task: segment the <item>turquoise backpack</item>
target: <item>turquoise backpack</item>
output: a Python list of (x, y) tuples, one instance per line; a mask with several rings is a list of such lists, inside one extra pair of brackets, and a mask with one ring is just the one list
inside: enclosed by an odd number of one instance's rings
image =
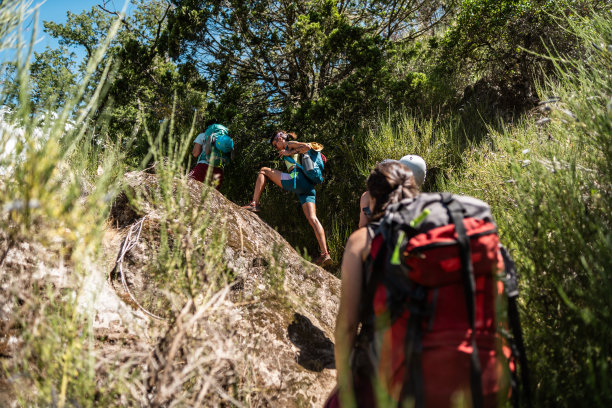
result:
[(205, 158), (213, 167), (223, 167), (229, 163), (231, 159), (231, 153), (233, 149), (233, 141), (229, 135), (228, 129), (224, 126), (219, 124), (213, 124), (206, 129), (205, 133), (207, 136), (206, 145), (201, 154), (199, 159)]
[[(299, 168), (311, 182), (313, 184), (321, 184), (324, 180), (322, 172), (324, 168), (324, 162), (321, 153), (310, 148), (310, 150), (302, 155), (302, 165), (298, 164), (290, 157), (286, 157), (287, 160), (295, 165), (295, 172)], [(308, 164), (309, 161), (312, 165)]]

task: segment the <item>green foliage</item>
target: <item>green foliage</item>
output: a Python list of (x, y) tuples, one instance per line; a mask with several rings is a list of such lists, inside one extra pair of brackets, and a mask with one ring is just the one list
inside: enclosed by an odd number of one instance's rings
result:
[[(97, 7), (80, 15), (69, 14), (67, 24), (45, 23), (46, 31), (60, 40), (60, 48), (36, 54), (30, 70), (24, 56), (3, 66), (2, 99), (17, 108), (11, 122), (24, 128), (24, 137), (16, 141), (14, 153), (0, 157), (0, 165), (13, 175), (0, 185), (0, 201), (6, 209), (0, 223), (10, 245), (32, 237), (59, 250), (84, 278), (100, 249), (101, 231), (123, 169), (154, 161), (159, 187), (141, 194), (167, 214), (158, 227), (160, 244), (150, 266), (158, 284), (166, 286), (173, 314), (189, 299), (208, 297), (232, 280), (220, 259), (227, 236), (205, 209), (207, 189), (196, 199), (188, 193), (186, 176), (193, 139), (211, 116), (228, 126), (236, 144), (236, 158), (226, 170), (223, 194), (242, 205), (251, 199), (256, 174), (262, 165), (285, 170), (267, 139), (278, 127), (297, 131), (300, 141), (320, 141), (328, 158), (323, 186), (317, 187), (317, 207), (333, 259), (339, 264), (347, 237), (357, 227), (359, 197), (371, 168), (381, 159), (420, 154), (429, 165), (425, 191), (446, 190), (480, 197), (492, 205), (505, 243), (511, 248), (521, 271), (522, 313), (538, 406), (610, 405), (610, 299), (612, 163), (610, 84), (612, 34), (608, 15), (592, 16), (605, 2), (522, 0), (465, 0), (457, 10), (453, 1), (445, 2), (407, 2), (363, 2), (299, 1), (288, 4), (259, 0), (244, 2), (178, 1), (140, 1), (130, 17)], [(26, 343), (23, 361), (5, 370), (29, 373), (33, 393), (19, 395), (24, 405), (52, 405), (56, 398), (86, 406), (111, 404), (124, 389), (120, 381), (138, 372), (117, 373), (102, 389), (97, 385), (89, 319), (76, 312), (75, 299), (51, 288), (36, 288), (18, 316)], [(260, 216), (307, 256), (319, 250), (296, 196), (271, 185), (264, 191)], [(25, 14), (22, 2), (2, 2), (0, 12), (12, 15), (0, 25), (0, 47), (6, 47)], [(538, 82), (540, 98), (560, 97), (540, 106), (551, 122), (535, 124), (533, 115), (517, 116), (534, 104)], [(265, 274), (275, 296), (282, 298), (284, 270), (275, 262)], [(90, 58), (78, 67), (69, 47), (84, 47)], [(0, 146), (10, 146), (9, 133), (3, 133)], [(46, 136), (39, 140), (35, 135), (40, 127)]]
[[(255, 174), (262, 165), (277, 165), (275, 161), (262, 159), (273, 153), (260, 139), (282, 123), (284, 127), (297, 130), (307, 140), (324, 142), (332, 162), (327, 173), (331, 188), (342, 185), (342, 191), (335, 191), (326, 202), (339, 210), (345, 194), (352, 196), (349, 189), (362, 190), (361, 184), (341, 182), (350, 177), (341, 166), (334, 170), (334, 162), (342, 161), (340, 145), (362, 131), (353, 126), (360, 122), (365, 130), (373, 125), (371, 117), (389, 109), (428, 103), (429, 77), (420, 70), (413, 40), (444, 19), (455, 3), (435, 1), (391, 4), (376, 2), (338, 4), (329, 1), (299, 2), (286, 7), (265, 1), (235, 2), (226, 8), (216, 1), (176, 1), (175, 8), (161, 2), (138, 2), (134, 13), (122, 19), (122, 25), (105, 58), (120, 62), (113, 68), (106, 97), (96, 113), (96, 118), (106, 118), (104, 126), (95, 131), (102, 140), (119, 141), (128, 152), (127, 162), (133, 166), (141, 162), (148, 148), (144, 127), (156, 134), (163, 120), (169, 117), (173, 102), (177, 129), (184, 132), (195, 108), (201, 112), (194, 126), (202, 132), (205, 119), (212, 117), (227, 125), (236, 142), (237, 158), (228, 169), (223, 192), (236, 202), (248, 201), (254, 179), (243, 175)], [(95, 51), (100, 37), (116, 13), (99, 6), (79, 15), (69, 14), (67, 24), (45, 23), (46, 30), (67, 47), (84, 47), (89, 56)], [(47, 74), (60, 72), (60, 67), (48, 52), (37, 59), (41, 80), (35, 83), (42, 95), (61, 85), (44, 80)], [(279, 219), (296, 221), (271, 222), (284, 232), (300, 231), (305, 225), (299, 206), (290, 206)], [(313, 241), (296, 232), (298, 247), (310, 247)], [(287, 200), (290, 195), (270, 191), (272, 202)], [(181, 63), (173, 63), (164, 58), (167, 53)], [(337, 227), (346, 232), (348, 226)]]
[(462, 103), (477, 101), (495, 105), (499, 109), (519, 112), (533, 105), (537, 98), (535, 91), (536, 84), (542, 81), (545, 75), (554, 73), (554, 66), (545, 57), (552, 46), (559, 53), (579, 56), (581, 51), (573, 34), (565, 29), (564, 16), (571, 10), (576, 10), (576, 15), (586, 16), (594, 10), (606, 8), (607, 2), (574, 0), (560, 1), (536, 0), (464, 0), (454, 25), (438, 40), (433, 41), (432, 57), (436, 62), (431, 74), (431, 81), (436, 94), (443, 96), (465, 88)]
[(581, 39), (586, 53), (581, 59), (552, 59), (557, 71), (557, 81), (551, 81), (540, 91), (548, 102), (542, 106), (544, 112), (551, 111), (539, 125), (529, 119), (501, 132), (492, 131), (488, 143), (473, 148), (466, 157), (464, 170), (461, 175), (454, 175), (444, 187), (456, 192), (475, 195), (491, 203), (496, 213), (503, 239), (513, 250), (520, 269), (523, 320), (536, 391), (538, 406), (606, 406), (612, 402), (612, 395), (604, 385), (610, 381), (610, 366), (612, 359), (609, 298), (612, 291), (609, 273), (612, 266), (610, 225), (612, 221), (610, 217), (612, 174), (610, 166), (612, 138), (610, 100), (612, 85), (609, 75), (612, 62), (609, 46), (612, 42), (612, 26), (608, 18), (603, 15), (586, 19), (574, 14), (568, 18), (569, 29)]
[(424, 81), (420, 74), (404, 73), (397, 79), (385, 64), (395, 48), (409, 43), (445, 18), (448, 10), (453, 8), (454, 1), (437, 1), (389, 3), (376, 1), (340, 3), (328, 1), (301, 1), (288, 5), (262, 0), (222, 4), (217, 1), (175, 1), (177, 6), (170, 15), (166, 39), (168, 52), (175, 59), (182, 58), (194, 64), (210, 81), (215, 100), (211, 115), (225, 122), (243, 121), (247, 129), (265, 131), (274, 126), (296, 128), (302, 133), (318, 133), (348, 126), (379, 108), (386, 109), (391, 95), (393, 104), (405, 105), (420, 100)]
[(48, 109), (52, 112), (59, 110), (66, 103), (66, 99), (72, 95), (76, 82), (74, 54), (69, 53), (66, 48), (61, 47), (57, 49), (48, 49), (42, 53), (34, 53), (35, 59), (32, 64), (30, 73), (34, 88), (32, 91), (32, 108)]
[(407, 153), (420, 155), (426, 162), (429, 168), (447, 167), (445, 152), (451, 150), (448, 146), (452, 139), (451, 130), (443, 120), (441, 124), (433, 119), (421, 120), (408, 115), (403, 115), (399, 117), (389, 117), (379, 120), (379, 129), (371, 130), (358, 142), (362, 147), (360, 151), (368, 156), (355, 158), (355, 164), (364, 179), (368, 177), (372, 169), (381, 161), (385, 159), (399, 159)]
[[(1, 338), (3, 348), (9, 334), (19, 340), (0, 363), (3, 386), (11, 377), (12, 393), (20, 406), (130, 406), (142, 399), (142, 395), (132, 395), (129, 384), (142, 380), (142, 362), (130, 355), (119, 364), (100, 353), (94, 329), (92, 307), (100, 288), (105, 286), (103, 240), (111, 204), (119, 191), (130, 143), (100, 134), (99, 130), (112, 128), (99, 113), (110, 88), (106, 80), (111, 70), (109, 64), (99, 68), (121, 22), (116, 20), (98, 43), (84, 69), (71, 85), (63, 88), (52, 80), (44, 60), (38, 60), (49, 86), (45, 87), (41, 77), (34, 78), (52, 101), (34, 109), (31, 105), (28, 61), (20, 55), (13, 64), (18, 89), (5, 82), (0, 90), (3, 100), (8, 94), (17, 95), (16, 111), (4, 114), (0, 142), (0, 202), (2, 206), (0, 221), (0, 267), (5, 262), (10, 251), (24, 251), (41, 265), (41, 273), (56, 267), (65, 283), (40, 286), (32, 268), (8, 270), (2, 266), (2, 282), (11, 289), (0, 294), (0, 303), (9, 316), (3, 317)], [(224, 240), (222, 228), (205, 235), (204, 229), (212, 224), (212, 216), (207, 216), (199, 199), (195, 203), (186, 193), (185, 169), (180, 165), (189, 143), (174, 134), (172, 124), (164, 123), (155, 139), (150, 137), (152, 157), (161, 164), (157, 168), (160, 189), (153, 193), (152, 201), (167, 215), (161, 228), (168, 236), (181, 238), (162, 242), (160, 255), (153, 258), (167, 273), (162, 280), (171, 298), (184, 301), (176, 308), (182, 307), (186, 298), (208, 299), (221, 286), (226, 286), (229, 279), (220, 263)], [(21, 31), (25, 23), (24, 13), (10, 1), (0, 4), (0, 28), (7, 24)], [(207, 274), (199, 273), (204, 261)], [(194, 132), (187, 132), (182, 137), (191, 138)], [(161, 156), (174, 159), (168, 163)], [(18, 48), (27, 49), (22, 41)], [(76, 113), (74, 123), (69, 119)]]
[(430, 8), (446, 7), (448, 3), (439, 1), (395, 3), (374, 2), (340, 3), (329, 1), (301, 1), (286, 5), (264, 0), (223, 3), (216, 1), (176, 1), (177, 6), (171, 14), (168, 32), (168, 49), (173, 57), (185, 56), (195, 61), (202, 52), (212, 58), (197, 61), (203, 72), (210, 76), (216, 88), (221, 88), (228, 75), (239, 78), (242, 85), (258, 83), (260, 88), (251, 101), (243, 101), (244, 106), (263, 105), (267, 113), (277, 113), (278, 109), (286, 109), (320, 96), (327, 85), (337, 86), (360, 68), (378, 63), (378, 48), (385, 48), (391, 38), (410, 38), (419, 32), (413, 27), (419, 23), (425, 30), (444, 16), (439, 13), (427, 13)]
[[(45, 30), (59, 41), (60, 49), (46, 51), (36, 56), (32, 71), (34, 82), (33, 104), (37, 107), (40, 100), (57, 99), (56, 104), (61, 103), (63, 89), (77, 77), (84, 74), (86, 64), (99, 48), (102, 40), (116, 17), (120, 19), (121, 25), (118, 32), (105, 51), (104, 61), (113, 61), (114, 65), (108, 88), (93, 119), (104, 118), (105, 125), (97, 131), (104, 137), (123, 141), (130, 152), (131, 164), (138, 165), (148, 150), (147, 138), (142, 129), (144, 123), (155, 132), (159, 129), (160, 123), (174, 113), (174, 118), (184, 131), (188, 131), (193, 113), (206, 107), (206, 82), (191, 64), (176, 64), (168, 60), (164, 52), (160, 51), (161, 37), (166, 25), (170, 5), (163, 1), (141, 1), (134, 4), (136, 10), (127, 17), (122, 13), (99, 6), (78, 15), (68, 12), (66, 23), (60, 24), (50, 21), (44, 21)], [(78, 71), (68, 76), (65, 69), (76, 64), (72, 56), (66, 55), (66, 48), (84, 47), (87, 58), (81, 63)], [(95, 74), (99, 79), (103, 73), (101, 65)], [(87, 90), (90, 95), (95, 90), (91, 87)], [(175, 101), (179, 102), (176, 108), (172, 108)]]
[[(0, 221), (3, 238), (3, 263), (9, 250), (25, 242), (41, 245), (57, 255), (55, 262), (72, 264), (75, 275), (75, 291), (63, 292), (52, 286), (23, 287), (28, 277), (22, 275), (23, 282), (14, 286), (10, 295), (21, 300), (11, 316), (19, 330), (23, 346), (13, 360), (3, 361), (3, 369), (12, 375), (22, 373), (16, 388), (18, 400), (25, 406), (65, 405), (69, 401), (76, 401), (81, 406), (93, 406), (95, 401), (105, 405), (123, 389), (120, 383), (107, 383), (107, 393), (97, 393), (90, 317), (83, 306), (77, 307), (81, 297), (87, 297), (88, 286), (96, 276), (89, 272), (98, 259), (102, 228), (107, 218), (109, 201), (115, 188), (120, 156), (114, 148), (95, 156), (90, 155), (90, 141), (83, 137), (87, 132), (86, 124), (97, 104), (102, 85), (98, 86), (82, 114), (79, 126), (71, 127), (68, 122), (69, 112), (82, 102), (94, 67), (101, 61), (101, 52), (93, 57), (81, 83), (63, 89), (64, 93), (53, 102), (62, 101), (54, 115), (45, 115), (31, 109), (27, 95), (29, 66), (20, 55), (14, 64), (20, 98), (18, 108), (13, 114), (4, 116), (4, 125), (14, 127), (12, 131), (3, 130), (0, 136), (0, 145), (4, 146), (0, 165), (3, 175), (0, 185), (0, 200), (3, 204), (3, 214)], [(21, 30), (25, 22), (23, 13), (14, 14), (13, 4), (4, 2), (0, 7), (1, 25), (14, 23), (15, 30)], [(106, 170), (101, 177), (96, 177), (92, 165)], [(2, 87), (3, 98), (15, 89)], [(100, 45), (102, 53), (109, 43), (103, 40)], [(15, 271), (11, 271), (2, 278), (10, 280)], [(25, 49), (25, 43), (18, 42), (19, 49)], [(110, 37), (117, 26), (111, 28)]]

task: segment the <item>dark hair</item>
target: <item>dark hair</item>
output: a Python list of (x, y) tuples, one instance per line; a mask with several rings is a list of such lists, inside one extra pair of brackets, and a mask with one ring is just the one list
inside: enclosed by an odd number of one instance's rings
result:
[(406, 198), (412, 198), (419, 194), (419, 191), (415, 181), (411, 170), (406, 166), (396, 161), (389, 161), (377, 165), (371, 173), (367, 181), (367, 188), (371, 197), (376, 200), (374, 209), (370, 218), (371, 221), (376, 220), (382, 217), (388, 205), (396, 203)]
[(218, 122), (217, 118), (211, 118), (206, 121), (204, 126), (206, 130), (209, 126), (210, 126), (214, 124), (219, 124), (219, 120)]
[(288, 137), (290, 137), (294, 140), (298, 139), (297, 138), (297, 135), (294, 133), (293, 132), (289, 133), (283, 130), (277, 130), (271, 135), (270, 139), (270, 143), (273, 144), (273, 143), (278, 134), (282, 135), (285, 140), (287, 140)]

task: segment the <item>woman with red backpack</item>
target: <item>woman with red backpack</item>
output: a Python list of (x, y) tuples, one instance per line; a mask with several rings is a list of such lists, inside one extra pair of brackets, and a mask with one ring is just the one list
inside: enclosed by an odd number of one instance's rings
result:
[(241, 207), (253, 212), (260, 211), (259, 200), (268, 179), (284, 190), (295, 193), (300, 201), (304, 215), (313, 229), (320, 248), (320, 256), (314, 260), (314, 263), (322, 267), (328, 266), (333, 262), (327, 248), (325, 232), (316, 214), (316, 193), (313, 182), (306, 174), (302, 166), (302, 155), (312, 149), (311, 144), (288, 140), (289, 137), (296, 139), (296, 134), (280, 130), (270, 138), (270, 142), (279, 154), (287, 168), (287, 173), (265, 167), (260, 168), (257, 178), (253, 198), (249, 204)]
[[(326, 404), (326, 408), (347, 407), (376, 407), (375, 399), (369, 373), (364, 372), (355, 379), (351, 359), (357, 336), (363, 293), (363, 265), (370, 253), (371, 235), (368, 231), (368, 227), (363, 227), (354, 232), (349, 238), (345, 247), (341, 270), (342, 275), (341, 300), (336, 322), (335, 339), (335, 358), (338, 382), (338, 392), (333, 394)], [(381, 218), (389, 205), (417, 195), (419, 190), (409, 169), (398, 161), (389, 160), (381, 163), (373, 170), (367, 181), (367, 190), (370, 196), (369, 207), (371, 215), (369, 221), (374, 222)]]
[[(368, 225), (355, 231), (347, 242), (342, 263), (341, 296), (335, 331), (335, 359), (339, 386), (326, 402), (325, 408), (348, 407), (367, 408), (400, 407), (405, 406), (447, 408), (458, 406), (488, 408), (502, 406), (511, 395), (518, 402), (518, 393), (508, 388), (516, 377), (516, 361), (523, 353), (515, 354), (509, 342), (519, 343), (520, 324), (506, 321), (501, 313), (517, 294), (516, 281), (505, 265), (496, 227), (489, 206), (476, 198), (446, 193), (419, 193), (411, 170), (399, 161), (389, 161), (376, 166), (367, 181), (371, 214)], [(512, 325), (513, 339), (506, 337), (509, 332), (508, 322)], [(497, 280), (506, 272), (504, 282)]]

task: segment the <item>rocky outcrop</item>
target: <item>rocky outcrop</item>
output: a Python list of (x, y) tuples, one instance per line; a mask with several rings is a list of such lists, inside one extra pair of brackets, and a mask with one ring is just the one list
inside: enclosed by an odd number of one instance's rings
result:
[[(214, 265), (222, 270), (220, 283), (209, 277), (211, 265), (206, 248), (189, 256), (195, 266), (192, 272), (203, 282), (191, 296), (173, 293), (171, 273), (183, 273), (182, 269), (160, 271), (156, 259), (162, 238), (179, 241), (183, 238), (168, 230), (177, 220), (151, 197), (169, 184), (184, 185), (179, 181), (159, 183), (159, 175), (142, 172), (125, 174), (125, 191), (115, 199), (102, 241), (102, 259), (94, 259), (76, 273), (61, 241), (56, 244), (13, 240), (0, 230), (0, 254), (2, 258), (0, 280), (0, 358), (16, 367), (22, 359), (20, 350), (25, 349), (15, 312), (35, 303), (28, 300), (33, 286), (54, 288), (57, 298), (77, 303), (84, 317), (92, 323), (97, 384), (102, 389), (112, 389), (119, 382), (117, 406), (171, 407), (178, 406), (320, 407), (335, 384), (333, 332), (339, 299), (339, 280), (330, 273), (304, 260), (279, 234), (256, 215), (235, 205), (215, 190), (202, 194), (203, 185), (196, 182), (186, 186), (186, 201), (203, 204), (205, 213), (214, 215), (216, 225), (222, 225), (225, 245), (215, 249), (218, 255)], [(0, 375), (0, 406), (17, 406), (14, 380)], [(128, 232), (144, 218), (141, 234), (117, 268), (117, 260)], [(27, 319), (26, 312), (37, 316), (43, 308), (32, 306), (20, 315), (22, 320)], [(135, 300), (163, 320), (153, 318), (140, 308)], [(159, 272), (169, 274), (160, 279)]]
[[(223, 260), (229, 276), (234, 277), (230, 284), (215, 295), (191, 300), (168, 322), (156, 324), (163, 334), (151, 339), (152, 350), (147, 361), (149, 404), (162, 406), (182, 397), (186, 403), (193, 403), (200, 397), (212, 404), (219, 404), (224, 399), (236, 405), (285, 407), (300, 406), (321, 406), (335, 384), (335, 375), (332, 338), (339, 299), (339, 280), (328, 272), (304, 260), (279, 234), (256, 215), (235, 205), (215, 190), (207, 192), (205, 207), (210, 214), (215, 214), (227, 231), (227, 240), (223, 253)], [(126, 174), (125, 182), (137, 196), (141, 191), (137, 206), (124, 194), (120, 195), (112, 209), (106, 243), (107, 257), (114, 260), (129, 226), (146, 215), (140, 239), (124, 260), (128, 282), (138, 297), (144, 298), (160, 289), (141, 275), (146, 272), (139, 265), (146, 265), (155, 243), (166, 215), (145, 198), (158, 187), (157, 175), (143, 172)], [(112, 311), (104, 309), (104, 318), (98, 318), (98, 329), (103, 330), (107, 338), (115, 338), (118, 331), (133, 331), (134, 322), (145, 318), (132, 302), (130, 312), (133, 316), (127, 326), (123, 319), (109, 321)], [(195, 182), (187, 188), (192, 203), (201, 199), (203, 185)], [(116, 276), (110, 283), (125, 302), (131, 304)], [(192, 381), (186, 395), (180, 395), (188, 380)], [(189, 369), (182, 386), (179, 377)], [(200, 380), (189, 377), (195, 372), (199, 373)]]

